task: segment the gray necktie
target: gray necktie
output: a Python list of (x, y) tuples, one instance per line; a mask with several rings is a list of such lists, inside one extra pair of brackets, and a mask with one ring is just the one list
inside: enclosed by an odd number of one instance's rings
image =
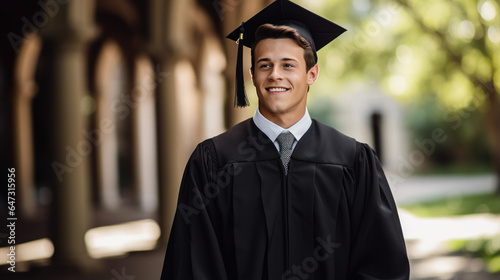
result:
[(288, 166), (292, 152), (292, 145), (295, 139), (292, 133), (288, 132), (284, 132), (280, 134), (279, 134), (276, 140), (278, 142), (280, 150), (280, 157), (285, 171), (285, 175), (287, 175), (288, 170)]

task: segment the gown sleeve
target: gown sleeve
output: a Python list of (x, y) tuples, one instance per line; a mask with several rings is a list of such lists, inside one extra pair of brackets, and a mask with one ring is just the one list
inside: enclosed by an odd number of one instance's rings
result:
[(356, 186), (351, 211), (352, 218), (351, 223), (352, 245), (349, 263), (349, 279), (364, 280), (386, 279), (397, 280), (409, 279), (409, 264), (404, 240), (395, 202), (380, 163), (373, 151), (368, 145), (357, 143), (357, 155), (355, 165)]
[(203, 194), (204, 187), (214, 182), (216, 171), (214, 162), (211, 158), (212, 152), (208, 150), (208, 146), (205, 142), (198, 145), (188, 162), (184, 172), (179, 193), (177, 208), (165, 256), (161, 278), (163, 280), (177, 280), (218, 279), (223, 280), (227, 279), (222, 256), (214, 227), (207, 210), (211, 202)]

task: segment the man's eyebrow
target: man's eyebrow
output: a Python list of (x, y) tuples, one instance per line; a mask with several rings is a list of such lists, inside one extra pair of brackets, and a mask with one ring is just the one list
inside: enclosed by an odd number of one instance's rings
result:
[[(297, 62), (298, 60), (294, 58), (290, 58), (284, 57), (286, 58), (283, 58), (279, 61), (295, 61)], [(259, 59), (256, 63), (258, 63), (264, 61), (266, 62), (271, 61), (269, 58), (263, 58)]]
[(263, 62), (261, 61), (266, 61), (267, 62), (271, 60), (268, 58), (263, 58), (259, 59), (256, 63)]

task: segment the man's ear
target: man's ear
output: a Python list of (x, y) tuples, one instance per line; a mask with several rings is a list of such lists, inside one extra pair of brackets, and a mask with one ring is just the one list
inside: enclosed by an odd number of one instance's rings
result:
[(249, 70), (251, 77), (252, 81), (255, 87), (255, 81), (253, 73), (253, 68), (250, 68)]
[(308, 85), (312, 85), (317, 81), (319, 74), (319, 68), (318, 64), (316, 64), (310, 69), (309, 70), (307, 74), (307, 79)]

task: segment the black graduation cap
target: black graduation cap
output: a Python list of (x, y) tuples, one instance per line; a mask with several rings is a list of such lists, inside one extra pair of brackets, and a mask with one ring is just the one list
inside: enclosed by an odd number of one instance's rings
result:
[(249, 105), (246, 95), (244, 85), (242, 55), (242, 45), (251, 48), (255, 40), (255, 33), (258, 27), (266, 23), (289, 26), (295, 28), (311, 45), (316, 61), (317, 57), (316, 52), (347, 30), (346, 29), (288, 0), (277, 0), (266, 7), (247, 21), (242, 23), (239, 27), (229, 34), (227, 38), (235, 41), (238, 45), (238, 52), (236, 70), (236, 93), (235, 106), (240, 107), (245, 107)]

